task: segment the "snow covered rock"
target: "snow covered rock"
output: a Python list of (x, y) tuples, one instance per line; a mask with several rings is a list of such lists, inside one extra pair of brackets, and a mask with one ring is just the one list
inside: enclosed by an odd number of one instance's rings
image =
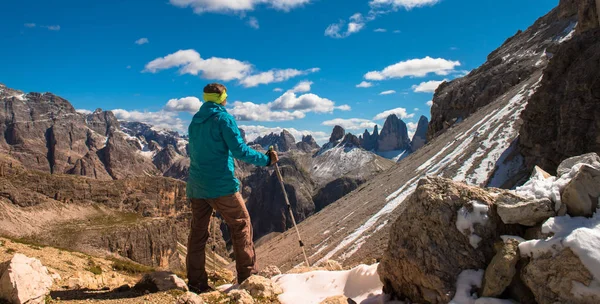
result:
[(233, 300), (235, 304), (253, 304), (256, 302), (255, 301), (249, 293), (245, 290), (240, 290), (234, 289), (228, 293), (228, 296)]
[(507, 241), (503, 243), (503, 245), (494, 257), (486, 269), (483, 282), (482, 297), (495, 297), (500, 296), (511, 283), (514, 277), (517, 272), (516, 267), (520, 257), (518, 251), (519, 242), (513, 239), (507, 239)]
[(246, 291), (244, 290), (234, 289), (227, 294), (233, 301), (236, 304), (254, 304), (254, 300), (250, 294)]
[(535, 226), (535, 225), (543, 222), (549, 218), (556, 215), (553, 202), (547, 198), (532, 200), (525, 200), (514, 203), (506, 201), (497, 201), (497, 211), (502, 220), (506, 224), (519, 224), (527, 226)]
[(284, 292), (281, 287), (271, 280), (257, 275), (252, 275), (241, 284), (239, 288), (246, 290), (251, 296), (259, 298), (272, 299), (276, 298), (280, 294)]
[(568, 213), (572, 216), (592, 216), (593, 212), (597, 209), (600, 196), (600, 170), (584, 165), (579, 170), (579, 171), (571, 181), (567, 184), (562, 193), (562, 201), (566, 204)]
[(136, 284), (134, 288), (140, 290), (147, 290), (151, 292), (156, 292), (172, 290), (177, 290), (188, 291), (187, 284), (180, 278), (174, 274), (169, 272), (160, 271), (147, 274)]
[(187, 292), (181, 296), (177, 299), (177, 304), (203, 304), (205, 303), (203, 299), (201, 297), (194, 293), (190, 292)]
[(273, 277), (281, 274), (281, 272), (279, 268), (276, 266), (270, 265), (266, 267), (262, 268), (258, 275), (267, 278), (271, 278)]
[(505, 225), (495, 211), (494, 202), (505, 196), (514, 196), (508, 192), (497, 189), (486, 190), (438, 177), (429, 177), (421, 180), (415, 192), (404, 204), (403, 210), (392, 227), (388, 247), (378, 268), (378, 272), (384, 285), (384, 293), (389, 294), (394, 298), (407, 299), (413, 302), (448, 303), (454, 296), (456, 279), (463, 270), (472, 269), (485, 269), (495, 254), (493, 244), (504, 234), (519, 234), (516, 226)]
[(19, 304), (24, 303), (32, 304), (45, 303), (45, 297), (48, 293), (53, 283), (53, 279), (49, 274), (47, 268), (43, 266), (39, 260), (17, 253), (10, 260), (0, 264), (0, 299), (6, 299), (13, 303)]
[(521, 272), (521, 278), (534, 294), (538, 303), (600, 303), (600, 215), (597, 211), (592, 218), (563, 216), (551, 218), (542, 225), (542, 233), (553, 235), (549, 238), (526, 241), (519, 244), (519, 249), (521, 256), (530, 257), (530, 261)]
[(570, 172), (573, 167), (578, 164), (587, 164), (596, 167), (600, 166), (600, 156), (595, 153), (589, 153), (569, 158), (561, 162), (557, 169), (558, 178)]

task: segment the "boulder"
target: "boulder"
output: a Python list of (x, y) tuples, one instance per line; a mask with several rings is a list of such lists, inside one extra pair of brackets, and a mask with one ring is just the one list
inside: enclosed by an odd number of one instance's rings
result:
[(233, 300), (235, 304), (254, 304), (255, 302), (251, 295), (245, 290), (233, 290), (228, 293), (229, 297)]
[(205, 303), (203, 299), (201, 297), (194, 293), (190, 292), (187, 292), (181, 296), (177, 299), (177, 304), (203, 304)]
[(589, 153), (569, 158), (561, 162), (557, 169), (558, 178), (564, 175), (564, 174), (568, 174), (575, 165), (580, 164), (586, 164), (590, 165), (594, 167), (600, 166), (600, 156), (595, 153)]
[(566, 186), (561, 195), (561, 198), (567, 208), (567, 213), (572, 216), (592, 216), (598, 207), (598, 201), (600, 197), (600, 170), (594, 168), (587, 165), (583, 165), (575, 176)]
[(525, 200), (514, 203), (503, 201), (497, 201), (497, 211), (502, 220), (506, 224), (518, 224), (526, 226), (535, 226), (535, 225), (543, 222), (549, 218), (556, 215), (552, 201), (546, 197), (542, 199), (532, 200)]
[(482, 297), (495, 297), (500, 296), (511, 283), (516, 273), (516, 266), (520, 256), (518, 250), (519, 241), (512, 239), (507, 239), (492, 260), (486, 269), (483, 282), (482, 291)]
[(329, 297), (319, 303), (321, 304), (356, 304), (356, 302), (351, 299), (347, 297), (342, 295), (337, 295), (339, 296), (335, 296)]
[(517, 235), (521, 234), (518, 227), (503, 224), (500, 218), (495, 212), (493, 202), (498, 198), (514, 195), (498, 189), (485, 190), (438, 177), (428, 177), (420, 181), (415, 192), (404, 204), (403, 209), (391, 229), (388, 246), (378, 267), (378, 273), (384, 285), (383, 292), (397, 299), (404, 299), (419, 303), (448, 303), (454, 296), (456, 288), (456, 279), (463, 270), (474, 269), (485, 269), (494, 256), (494, 241), (504, 234)]
[(271, 278), (278, 275), (282, 274), (280, 270), (277, 266), (270, 265), (266, 267), (262, 268), (258, 275), (267, 278)]
[(45, 303), (45, 296), (48, 294), (53, 283), (53, 279), (49, 274), (47, 268), (43, 266), (39, 260), (17, 253), (10, 260), (0, 264), (0, 299), (5, 299), (17, 304), (26, 303), (30, 304)]
[(275, 299), (279, 294), (283, 293), (283, 291), (280, 286), (279, 286), (271, 280), (257, 275), (252, 275), (241, 284), (239, 288), (246, 290), (253, 297), (258, 298), (271, 299)]
[(593, 279), (592, 275), (581, 262), (579, 258), (568, 248), (564, 248), (559, 253), (548, 252), (536, 257), (532, 257), (530, 261), (524, 268), (521, 273), (521, 278), (533, 293), (537, 302), (541, 304), (566, 303), (579, 304), (585, 304), (600, 303), (600, 298), (588, 296), (586, 297), (576, 297), (573, 292), (574, 286), (582, 285), (589, 286)]
[(163, 271), (158, 271), (160, 272), (155, 272), (144, 275), (142, 279), (134, 286), (134, 289), (153, 292), (158, 292), (172, 290), (177, 290), (188, 291), (187, 284), (183, 280), (172, 273)]

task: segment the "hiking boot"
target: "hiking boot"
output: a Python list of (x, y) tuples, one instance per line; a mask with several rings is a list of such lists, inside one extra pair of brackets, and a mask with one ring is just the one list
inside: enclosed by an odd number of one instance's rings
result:
[(216, 290), (208, 285), (188, 285), (189, 291), (198, 294), (206, 293), (211, 292)]

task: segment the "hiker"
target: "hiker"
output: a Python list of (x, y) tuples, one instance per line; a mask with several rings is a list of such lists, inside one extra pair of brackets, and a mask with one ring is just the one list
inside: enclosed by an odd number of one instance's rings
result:
[(226, 111), (227, 89), (223, 84), (213, 83), (204, 88), (204, 103), (194, 116), (188, 130), (190, 163), (189, 176), (187, 184), (187, 195), (190, 200), (192, 212), (191, 229), (188, 241), (187, 268), (188, 285), (191, 291), (200, 293), (212, 290), (208, 283), (208, 278), (205, 267), (205, 249), (209, 234), (209, 225), (213, 208), (220, 213), (230, 230), (236, 264), (238, 282), (241, 283), (250, 276), (257, 273), (251, 220), (243, 199), (239, 192), (240, 182), (234, 177), (234, 158), (258, 166), (269, 166), (278, 162), (278, 155), (274, 150), (263, 154), (248, 147), (243, 139), (233, 116)]

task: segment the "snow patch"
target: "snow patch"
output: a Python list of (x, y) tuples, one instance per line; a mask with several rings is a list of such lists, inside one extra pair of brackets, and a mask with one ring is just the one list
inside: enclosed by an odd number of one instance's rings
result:
[(328, 297), (342, 295), (352, 299), (358, 303), (382, 303), (383, 299), (382, 290), (383, 286), (377, 273), (377, 268), (378, 264), (368, 266), (366, 265), (360, 265), (350, 270), (342, 271), (316, 271), (299, 274), (285, 274), (274, 277), (272, 280), (280, 286), (284, 292), (278, 298), (282, 304), (294, 304), (298, 303), (309, 304), (318, 304)]
[(393, 151), (381, 152), (377, 152), (376, 154), (384, 158), (392, 160), (396, 162), (397, 162), (410, 154), (408, 150), (395, 150)]
[(572, 39), (575, 33), (578, 22), (572, 22), (563, 32), (563, 36), (557, 38), (558, 43), (561, 44)]
[(484, 270), (465, 270), (460, 273), (457, 279), (456, 286), (456, 292), (454, 297), (449, 304), (513, 304), (513, 301), (494, 298), (476, 298), (478, 297), (477, 293), (472, 293), (472, 291), (481, 287), (484, 274)]
[[(470, 210), (464, 206), (457, 212), (457, 216), (456, 225), (457, 229), (464, 235), (469, 237), (470, 243), (473, 248), (477, 249), (480, 242), (482, 238), (475, 234), (474, 224), (478, 224), (485, 225), (488, 219), (489, 206), (485, 204), (478, 201), (471, 201), (472, 207), (472, 211), (468, 211)], [(469, 236), (466, 231), (470, 231)]]

